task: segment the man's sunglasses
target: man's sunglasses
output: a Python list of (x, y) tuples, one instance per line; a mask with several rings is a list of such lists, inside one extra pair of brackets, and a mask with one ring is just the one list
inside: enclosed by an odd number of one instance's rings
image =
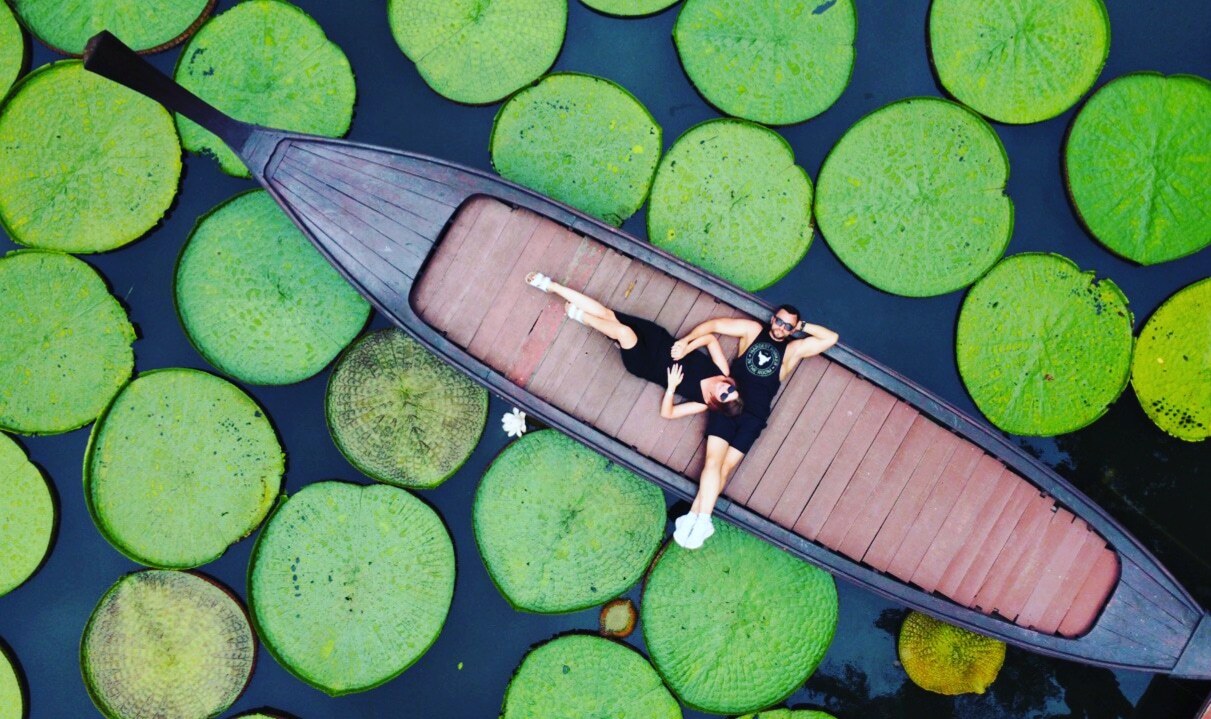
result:
[(793, 331), (795, 324), (785, 321), (775, 315), (772, 319), (772, 321), (775, 327), (778, 327), (788, 331)]

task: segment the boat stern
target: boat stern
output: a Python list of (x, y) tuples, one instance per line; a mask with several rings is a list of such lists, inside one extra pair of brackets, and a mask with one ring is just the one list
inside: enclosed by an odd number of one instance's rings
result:
[(1211, 615), (1204, 613), (1189, 640), (1172, 672), (1176, 677), (1205, 680), (1211, 679)]

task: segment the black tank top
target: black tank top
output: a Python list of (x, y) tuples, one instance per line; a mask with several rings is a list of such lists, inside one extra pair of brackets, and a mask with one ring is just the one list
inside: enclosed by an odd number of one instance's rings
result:
[(767, 327), (747, 349), (744, 354), (735, 358), (731, 365), (732, 375), (737, 381), (740, 392), (745, 404), (744, 412), (763, 418), (769, 418), (772, 401), (780, 386), (780, 371), (786, 342), (778, 342), (773, 339)]
[[(624, 366), (630, 373), (663, 387), (667, 387), (667, 370), (673, 363), (670, 352), (674, 339), (669, 332), (652, 321), (616, 311), (615, 315), (621, 323), (630, 327), (636, 334), (637, 342), (634, 347), (620, 351)], [(675, 393), (686, 400), (705, 403), (701, 388), (701, 380), (721, 374), (705, 349), (698, 349), (680, 359), (683, 372), (683, 380)]]

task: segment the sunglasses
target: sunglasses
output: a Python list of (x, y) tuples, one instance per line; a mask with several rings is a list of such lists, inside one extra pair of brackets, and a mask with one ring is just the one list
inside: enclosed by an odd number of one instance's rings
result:
[(795, 325), (780, 318), (775, 315), (772, 319), (774, 326), (790, 331), (794, 330)]
[(730, 396), (737, 393), (737, 388), (733, 385), (728, 385), (723, 391), (720, 396), (720, 401), (727, 401)]

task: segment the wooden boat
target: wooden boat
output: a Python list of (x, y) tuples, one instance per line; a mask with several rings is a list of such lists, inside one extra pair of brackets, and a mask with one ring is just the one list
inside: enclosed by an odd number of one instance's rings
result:
[[(1211, 618), (1154, 558), (1115, 521), (1062, 478), (985, 425), (852, 349), (840, 345), (799, 367), (778, 395), (768, 427), (738, 469), (716, 511), (728, 520), (815, 565), (904, 605), (1037, 652), (1090, 664), (1211, 679)], [(628, 375), (604, 339), (565, 319), (560, 302), (523, 284), (525, 272), (538, 269), (625, 312), (647, 316), (680, 333), (711, 316), (769, 317), (771, 305), (593, 218), (494, 175), (416, 154), (250, 126), (225, 117), (154, 70), (111, 37), (97, 36), (86, 54), (86, 67), (150, 96), (220, 135), (325, 257), (389, 319), (486, 388), (683, 498), (693, 497), (703, 452), (703, 417), (672, 422), (657, 417), (660, 389)]]

